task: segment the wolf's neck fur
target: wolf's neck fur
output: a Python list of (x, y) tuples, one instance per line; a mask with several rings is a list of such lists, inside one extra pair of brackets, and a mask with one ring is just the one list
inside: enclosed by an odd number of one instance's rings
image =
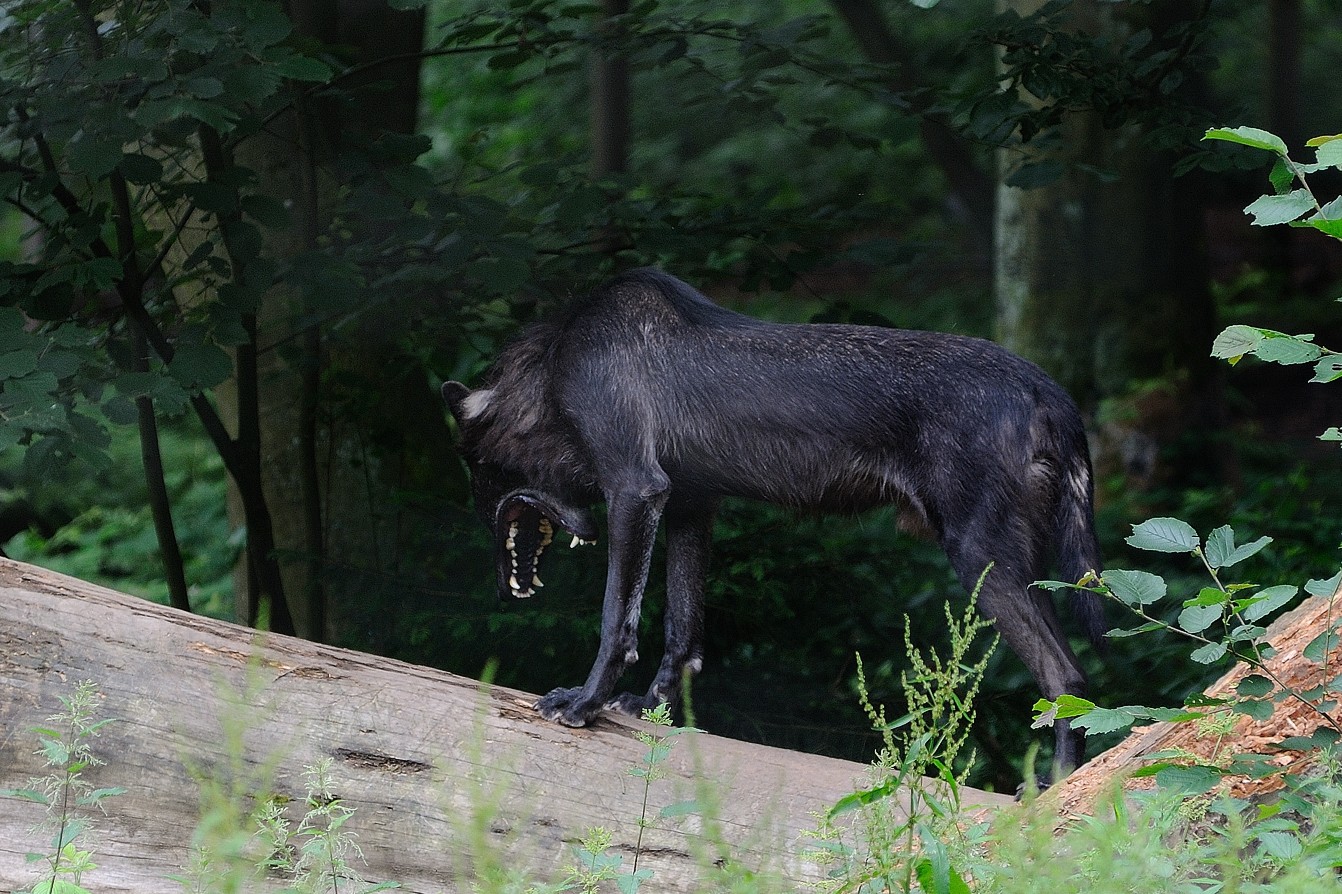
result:
[(471, 424), (480, 455), (485, 456), (537, 486), (563, 492), (574, 487), (595, 488), (595, 477), (573, 430), (548, 387), (554, 377), (550, 367), (556, 327), (538, 323), (505, 348), (491, 370), (488, 386), (469, 394), (462, 407)]

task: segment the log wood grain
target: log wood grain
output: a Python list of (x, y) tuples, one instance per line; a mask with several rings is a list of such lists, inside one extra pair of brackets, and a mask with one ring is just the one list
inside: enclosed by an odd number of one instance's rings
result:
[[(0, 559), (0, 787), (17, 788), (44, 772), (32, 733), (81, 679), (94, 681), (102, 694), (100, 716), (117, 718), (95, 742), (95, 754), (106, 763), (89, 772), (96, 786), (123, 786), (127, 793), (105, 801), (107, 816), (96, 819), (95, 870), (83, 878), (86, 887), (101, 894), (177, 892), (201, 810), (199, 776), (271, 778), (274, 793), (303, 801), (303, 766), (331, 757), (336, 794), (357, 811), (346, 828), (356, 834), (365, 862), (358, 867), (366, 880), (396, 880), (406, 892), (469, 891), (475, 871), (468, 829), (475, 827), (504, 865), (541, 880), (561, 878), (570, 859), (570, 845), (595, 825), (613, 831), (612, 851), (631, 863), (644, 793), (642, 781), (627, 774), (647, 753), (634, 734), (646, 724), (608, 714), (584, 730), (543, 722), (531, 708), (534, 696), (434, 670), (195, 616), (31, 566)], [(666, 774), (651, 787), (650, 817), (667, 805), (710, 794), (718, 801), (717, 826), (735, 861), (801, 880), (818, 871), (801, 857), (815, 814), (863, 783), (867, 768), (859, 764), (697, 734), (677, 739)], [(645, 891), (692, 891), (715, 856), (701, 822), (694, 816), (657, 821), (645, 834), (640, 865), (655, 872)], [(42, 808), (19, 798), (0, 797), (0, 891), (13, 891), (36, 880), (24, 853), (42, 850), (49, 834), (32, 831)], [(234, 767), (227, 742), (231, 731), (241, 731), (242, 762)], [(974, 803), (1001, 803), (1003, 797), (968, 791)]]

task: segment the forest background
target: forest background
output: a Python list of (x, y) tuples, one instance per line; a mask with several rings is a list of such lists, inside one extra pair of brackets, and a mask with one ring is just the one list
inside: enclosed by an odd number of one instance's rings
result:
[[(1293, 146), (1342, 127), (1342, 12), (1329, 0), (1072, 0), (633, 2), (270, 0), (16, 1), (0, 10), (0, 537), (6, 554), (198, 612), (456, 671), (537, 692), (581, 681), (597, 645), (604, 553), (567, 549), (549, 563), (545, 592), (519, 608), (497, 604), (485, 531), (475, 519), (436, 385), (447, 377), (471, 381), (516, 329), (621, 269), (654, 262), (753, 316), (928, 328), (992, 337), (1041, 364), (1075, 395), (1090, 420), (1106, 560), (1132, 566), (1122, 539), (1132, 523), (1159, 514), (1276, 538), (1247, 572), (1275, 581), (1331, 577), (1338, 565), (1342, 472), (1336, 447), (1314, 437), (1342, 417), (1338, 400), (1292, 371), (1248, 361), (1229, 372), (1208, 356), (1219, 327), (1241, 322), (1342, 342), (1336, 306), (1342, 262), (1333, 239), (1286, 228), (1253, 230), (1241, 209), (1266, 189), (1260, 154), (1199, 139), (1211, 125), (1266, 126)], [(872, 700), (896, 702), (905, 639), (934, 650), (944, 637), (941, 603), (964, 598), (935, 546), (897, 535), (887, 512), (850, 519), (806, 519), (755, 504), (728, 503), (718, 525), (709, 595), (705, 670), (693, 690), (697, 725), (718, 733), (866, 761), (879, 743), (854, 697), (854, 653), (862, 653)], [(996, 652), (979, 698), (975, 785), (1015, 787), (1028, 749), (1034, 685), (1014, 655)], [(1101, 704), (1173, 704), (1216, 672), (1147, 637), (1083, 653)], [(659, 652), (659, 581), (645, 611), (643, 654)], [(652, 669), (635, 667), (624, 682), (638, 692)]]

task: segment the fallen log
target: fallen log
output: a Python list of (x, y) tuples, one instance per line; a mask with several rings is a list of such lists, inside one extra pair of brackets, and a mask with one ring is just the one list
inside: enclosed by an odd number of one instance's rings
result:
[[(574, 843), (594, 826), (612, 831), (611, 853), (654, 872), (644, 891), (689, 891), (722, 856), (712, 841), (719, 838), (735, 862), (800, 881), (818, 872), (802, 856), (815, 815), (865, 782), (864, 765), (698, 734), (676, 738), (662, 778), (651, 783), (645, 810), (643, 781), (627, 772), (644, 762), (649, 748), (634, 736), (651, 726), (608, 714), (586, 729), (568, 729), (543, 721), (531, 709), (535, 696), (425, 668), (195, 616), (24, 564), (0, 559), (0, 788), (18, 788), (45, 772), (31, 729), (55, 712), (77, 681), (92, 680), (100, 692), (100, 716), (118, 719), (102, 729), (93, 751), (106, 764), (88, 771), (95, 785), (125, 787), (126, 793), (106, 800), (92, 848), (97, 867), (82, 880), (91, 891), (148, 894), (183, 890), (170, 876), (183, 874), (202, 811), (202, 782), (265, 780), (268, 792), (301, 807), (305, 796), (303, 768), (330, 757), (335, 795), (356, 811), (344, 829), (355, 834), (364, 859), (355, 866), (367, 880), (394, 880), (407, 892), (469, 891), (486, 861), (539, 881), (562, 878)], [(23, 855), (44, 850), (50, 834), (31, 830), (43, 814), (40, 805), (15, 797), (0, 797), (0, 892), (30, 886), (37, 876)], [(662, 807), (709, 796), (716, 803), (711, 824), (695, 816), (657, 819)], [(1005, 797), (965, 790), (967, 804), (1003, 803)], [(654, 820), (638, 845), (640, 816)]]

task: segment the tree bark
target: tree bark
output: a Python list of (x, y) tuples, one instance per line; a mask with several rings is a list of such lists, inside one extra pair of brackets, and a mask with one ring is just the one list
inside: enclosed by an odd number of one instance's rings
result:
[[(789, 879), (815, 878), (818, 870), (801, 859), (813, 815), (865, 781), (863, 765), (698, 734), (674, 739), (665, 777), (652, 783), (645, 815), (643, 782), (627, 774), (648, 752), (633, 736), (650, 726), (608, 714), (586, 729), (570, 729), (543, 721), (530, 709), (535, 697), (429, 669), (194, 616), (17, 562), (0, 562), (0, 787), (19, 787), (44, 772), (30, 727), (41, 725), (78, 680), (93, 680), (101, 692), (99, 718), (116, 717), (93, 743), (94, 754), (106, 763), (85, 772), (91, 784), (128, 790), (104, 801), (91, 844), (97, 866), (82, 883), (104, 894), (177, 892), (195, 828), (201, 818), (201, 787), (250, 775), (271, 780), (252, 797), (280, 795), (302, 811), (304, 766), (331, 757), (335, 794), (356, 811), (349, 823), (366, 862), (355, 867), (369, 881), (396, 880), (406, 892), (466, 890), (490, 858), (538, 880), (560, 878), (571, 861), (570, 846), (596, 825), (613, 831), (612, 851), (630, 868), (642, 814), (654, 821), (644, 834), (639, 865), (653, 870), (652, 891), (693, 891), (719, 857), (699, 818), (657, 819), (661, 808), (706, 793), (718, 802), (716, 825), (735, 862), (779, 871)], [(49, 834), (29, 831), (43, 816), (39, 804), (0, 796), (0, 891), (31, 885), (36, 874), (23, 855), (46, 847)], [(1005, 803), (1007, 798), (965, 790), (966, 804)], [(244, 753), (229, 753), (230, 731), (241, 732)], [(487, 840), (486, 850), (473, 849), (472, 840)]]

